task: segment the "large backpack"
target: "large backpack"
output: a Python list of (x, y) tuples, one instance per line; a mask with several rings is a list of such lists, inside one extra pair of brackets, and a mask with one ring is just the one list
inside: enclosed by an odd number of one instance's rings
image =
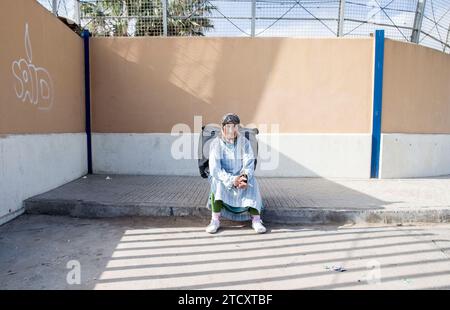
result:
[[(198, 163), (200, 174), (203, 178), (208, 178), (209, 174), (209, 152), (210, 144), (214, 138), (221, 136), (221, 129), (216, 126), (212, 126), (208, 125), (202, 127), (202, 132), (200, 136), (199, 147), (199, 156)], [(256, 169), (258, 152), (258, 142), (256, 136), (259, 132), (257, 128), (246, 128), (240, 127), (239, 132), (248, 140), (249, 140), (255, 157), (254, 164), (254, 169)]]

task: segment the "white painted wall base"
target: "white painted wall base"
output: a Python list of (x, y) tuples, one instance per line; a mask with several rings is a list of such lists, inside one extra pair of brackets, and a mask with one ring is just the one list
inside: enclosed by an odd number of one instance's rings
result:
[(450, 175), (450, 134), (389, 134), (381, 134), (380, 169), (380, 178), (399, 178), (422, 177)]
[[(318, 177), (370, 178), (371, 134), (259, 134), (258, 138), (259, 142), (259, 158), (257, 175), (262, 176), (293, 177)], [(136, 134), (132, 133), (93, 133), (93, 165), (94, 173), (188, 175), (199, 175), (196, 156), (198, 143), (198, 134), (185, 134), (181, 137), (163, 133)], [(171, 149), (184, 151), (185, 156), (181, 159), (173, 158)], [(184, 149), (180, 147), (181, 138), (186, 142)]]
[(52, 189), (75, 179), (87, 173), (86, 137), (85, 133), (63, 133), (61, 134), (49, 134), (9, 135), (0, 137), (0, 225), (23, 212), (22, 203), (25, 199)]
[(25, 209), (23, 207), (19, 207), (21, 208), (17, 210), (9, 213), (0, 217), (0, 226), (5, 223), (10, 221), (11, 220), (24, 213)]
[(92, 133), (92, 149), (93, 173), (108, 173), (142, 175), (198, 175), (197, 161), (194, 157), (197, 151), (193, 144), (199, 139), (191, 138), (199, 135), (186, 135), (183, 137), (192, 143), (188, 154), (186, 155), (187, 159), (176, 159), (171, 156), (171, 151), (172, 145), (179, 137), (168, 134), (150, 133), (146, 134), (126, 133)]

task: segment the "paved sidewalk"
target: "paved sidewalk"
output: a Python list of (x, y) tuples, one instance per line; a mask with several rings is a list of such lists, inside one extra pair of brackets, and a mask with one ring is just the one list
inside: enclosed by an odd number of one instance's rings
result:
[[(268, 222), (302, 224), (318, 224), (360, 222), (406, 223), (411, 222), (450, 222), (450, 176), (440, 178), (391, 180), (365, 179), (350, 180), (346, 179), (302, 178), (258, 178), (265, 206), (264, 219)], [(209, 217), (209, 212), (206, 207), (209, 188), (207, 180), (197, 177), (165, 176), (89, 175), (42, 194), (24, 201), (27, 213), (40, 214), (67, 215), (91, 218), (125, 216), (190, 216)]]
[[(150, 218), (81, 219), (68, 217), (36, 215), (24, 215), (0, 227), (0, 289), (226, 289), (450, 289), (450, 224), (404, 225), (387, 225), (305, 226), (269, 224), (267, 234), (257, 235), (246, 222), (243, 226), (227, 223), (215, 236), (204, 233), (207, 219), (166, 217)], [(80, 268), (80, 284), (68, 284), (67, 279), (68, 272), (75, 271), (76, 261)]]

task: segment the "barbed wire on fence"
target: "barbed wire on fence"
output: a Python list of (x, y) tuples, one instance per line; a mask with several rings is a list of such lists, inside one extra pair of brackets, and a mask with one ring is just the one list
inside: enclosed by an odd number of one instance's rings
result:
[(367, 37), (377, 29), (384, 29), (386, 37), (398, 40), (417, 43), (449, 53), (450, 49), (450, 0), (37, 0), (43, 5), (56, 14), (73, 20), (91, 31), (94, 36), (251, 36), (260, 37), (264, 36), (283, 37)]

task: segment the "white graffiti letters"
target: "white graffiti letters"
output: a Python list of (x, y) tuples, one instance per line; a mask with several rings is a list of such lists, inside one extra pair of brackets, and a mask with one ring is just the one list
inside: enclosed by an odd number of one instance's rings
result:
[(25, 50), (27, 59), (20, 59), (12, 62), (12, 73), (15, 79), (15, 83), (14, 87), (17, 97), (23, 101), (21, 102), (28, 102), (34, 105), (39, 109), (43, 110), (47, 110), (51, 108), (53, 101), (53, 92), (54, 92), (52, 79), (48, 71), (44, 68), (35, 66), (32, 62), (33, 57), (32, 52), (31, 40), (29, 35), (28, 24), (25, 24)]

